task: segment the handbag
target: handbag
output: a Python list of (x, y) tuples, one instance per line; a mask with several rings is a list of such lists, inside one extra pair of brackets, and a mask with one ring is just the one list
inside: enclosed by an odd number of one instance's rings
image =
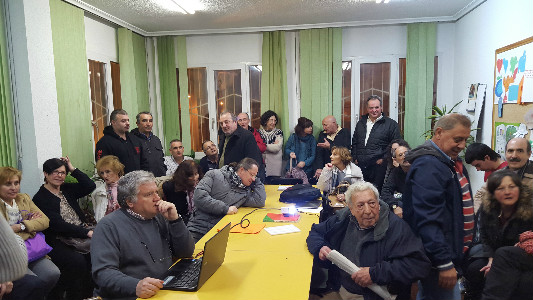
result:
[(303, 169), (298, 167), (297, 166), (293, 168), (292, 163), (292, 157), (289, 161), (290, 167), (288, 171), (286, 172), (285, 177), (286, 178), (291, 178), (302, 179), (304, 185), (305, 184), (309, 184), (309, 182), (307, 176), (307, 175)]
[[(71, 237), (57, 236), (57, 237), (60, 241), (74, 249), (76, 251), (82, 254), (89, 254), (90, 252), (91, 238), (88, 237), (86, 238)], [(94, 226), (85, 226), (87, 229), (92, 230), (94, 229)]]
[(48, 254), (53, 248), (46, 243), (44, 234), (41, 232), (37, 232), (33, 238), (26, 239), (25, 242), (28, 258), (28, 262), (32, 262), (41, 258)]

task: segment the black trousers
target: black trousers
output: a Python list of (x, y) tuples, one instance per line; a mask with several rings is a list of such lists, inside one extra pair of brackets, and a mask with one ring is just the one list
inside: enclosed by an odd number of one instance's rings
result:
[(384, 159), (383, 162), (379, 165), (374, 162), (368, 165), (360, 165), (363, 175), (364, 180), (373, 184), (378, 190), (380, 193), (384, 182), (385, 176), (387, 168), (387, 163)]
[(483, 300), (533, 299), (533, 255), (529, 255), (525, 251), (518, 247), (510, 246), (498, 248), (495, 253), (490, 271), (487, 275), (482, 297)]
[(464, 276), (467, 280), (467, 294), (469, 295), (469, 299), (481, 299), (481, 295), (485, 284), (485, 272), (478, 271), (485, 266), (486, 266), (488, 262), (488, 258), (476, 258), (478, 259), (473, 259), (468, 262), (464, 267)]
[(13, 288), (12, 292), (3, 296), (3, 300), (13, 300), (44, 299), (45, 283), (36, 276), (27, 274), (21, 278), (17, 280), (13, 281)]

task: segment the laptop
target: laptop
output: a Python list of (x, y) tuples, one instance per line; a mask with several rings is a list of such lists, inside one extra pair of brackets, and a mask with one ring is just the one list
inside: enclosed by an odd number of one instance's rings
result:
[(203, 257), (198, 259), (182, 259), (172, 266), (163, 276), (163, 289), (183, 291), (198, 291), (204, 283), (214, 274), (224, 261), (231, 223), (228, 223), (225, 227), (212, 237), (205, 243)]

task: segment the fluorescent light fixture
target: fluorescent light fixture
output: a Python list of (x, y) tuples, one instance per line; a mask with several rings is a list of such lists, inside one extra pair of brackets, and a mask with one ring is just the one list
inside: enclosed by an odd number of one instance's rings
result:
[(376, 0), (376, 3), (379, 4), (384, 0)]
[(383, 4), (384, 3), (386, 3), (384, 4), (389, 3), (390, 0), (384, 0)]
[(179, 7), (180, 11), (184, 13), (185, 14), (195, 14), (195, 10), (193, 9), (188, 5), (187, 5), (185, 1), (173, 0), (171, 0), (173, 3)]

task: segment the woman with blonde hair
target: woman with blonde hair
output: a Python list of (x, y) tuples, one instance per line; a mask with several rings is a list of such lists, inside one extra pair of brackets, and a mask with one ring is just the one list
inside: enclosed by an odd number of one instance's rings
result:
[[(331, 162), (325, 165), (319, 178), (316, 186), (323, 191), (332, 192), (341, 182), (345, 181), (349, 183), (350, 185), (363, 180), (363, 175), (360, 168), (352, 162), (352, 158), (349, 150), (345, 147), (333, 147), (331, 157), (330, 155)], [(340, 193), (336, 195), (339, 201), (344, 201), (344, 193)]]
[[(13, 231), (20, 239), (25, 241), (34, 238), (43, 231), (49, 227), (49, 219), (33, 202), (28, 194), (20, 193), (21, 172), (15, 168), (9, 167), (0, 167), (0, 213), (7, 221)], [(37, 291), (42, 296), (46, 296), (56, 284), (60, 275), (60, 271), (54, 263), (43, 254), (41, 257), (32, 257), (28, 264), (28, 280), (33, 280), (41, 283), (43, 290)], [(33, 292), (25, 289), (32, 289), (27, 285), (17, 286), (17, 280), (14, 283), (14, 289), (11, 293), (10, 297), (16, 298), (23, 295), (29, 296)], [(42, 240), (45, 237), (41, 235)]]
[(97, 222), (106, 215), (120, 208), (120, 206), (117, 200), (117, 189), (118, 181), (124, 174), (124, 166), (115, 155), (110, 155), (102, 157), (96, 164), (97, 175), (104, 181), (96, 181), (96, 188), (89, 197), (92, 201), (95, 218)]

